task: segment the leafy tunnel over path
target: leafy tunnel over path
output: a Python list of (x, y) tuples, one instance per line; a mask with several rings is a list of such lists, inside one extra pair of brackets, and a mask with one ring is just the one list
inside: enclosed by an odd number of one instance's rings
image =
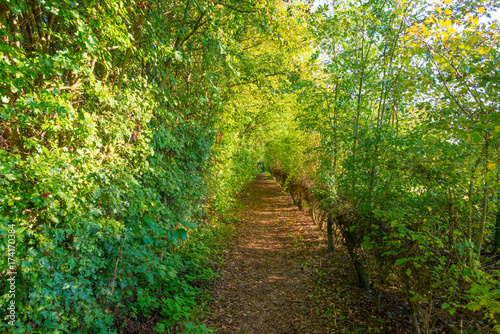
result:
[[(333, 319), (333, 331), (376, 328), (386, 332), (402, 329), (409, 321), (398, 320), (402, 311), (411, 312), (414, 333), (500, 333), (500, 23), (491, 15), (500, 9), (498, 0), (330, 0), (317, 7), (312, 0), (0, 0), (0, 240), (0, 305), (14, 305), (12, 311), (0, 306), (0, 332), (15, 330), (20, 333), (131, 333), (144, 322), (159, 333), (205, 330), (197, 321), (201, 283), (213, 274), (205, 265), (217, 253), (231, 226), (227, 223), (237, 195), (254, 177), (260, 160), (292, 197), (299, 209), (309, 209), (318, 228), (326, 226), (328, 241), (335, 239), (348, 250), (324, 254), (318, 240), (297, 230), (308, 218), (298, 211), (286, 221), (293, 208), (279, 213), (263, 197), (279, 190), (261, 178), (250, 189), (265, 209), (254, 207), (240, 226), (241, 255), (249, 268), (267, 263), (269, 273), (257, 279), (259, 289), (307, 283), (312, 274), (321, 292), (292, 299), (292, 288), (276, 296), (288, 318), (272, 323), (291, 330)], [(273, 271), (282, 254), (288, 270)], [(266, 223), (252, 226), (254, 216)], [(354, 271), (348, 274), (348, 259), (352, 260)], [(347, 287), (355, 283), (367, 291)], [(367, 319), (362, 327), (356, 320)]]

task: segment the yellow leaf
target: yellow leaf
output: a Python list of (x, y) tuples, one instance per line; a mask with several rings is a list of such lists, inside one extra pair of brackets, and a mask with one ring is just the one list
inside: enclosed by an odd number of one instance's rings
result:
[(448, 9), (443, 13), (447, 16), (451, 16), (452, 15), (452, 11), (449, 9)]
[(452, 22), (450, 20), (446, 20), (443, 24), (445, 26), (451, 26)]
[(487, 166), (488, 170), (494, 170), (496, 168), (496, 164), (494, 163), (489, 163)]
[(486, 54), (490, 51), (489, 50), (483, 47), (481, 47), (478, 49), (478, 53), (482, 55)]
[(478, 7), (478, 12), (481, 13), (483, 13), (485, 11), (484, 7), (480, 7), (479, 9)]

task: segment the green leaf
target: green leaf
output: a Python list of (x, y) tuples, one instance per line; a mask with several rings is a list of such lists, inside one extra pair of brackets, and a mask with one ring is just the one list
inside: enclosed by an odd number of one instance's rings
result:
[(198, 227), (198, 223), (185, 221), (182, 221), (181, 223), (182, 225), (187, 227), (196, 228)]
[(9, 180), (12, 181), (16, 179), (15, 175), (11, 174), (7, 174), (3, 175)]
[(173, 239), (187, 239), (187, 231), (184, 229), (175, 229), (177, 230), (173, 230), (171, 233)]
[(166, 326), (162, 323), (157, 323), (154, 329), (157, 333), (161, 334), (166, 333)]
[(405, 263), (406, 262), (410, 260), (411, 259), (405, 258), (401, 259), (397, 259), (395, 263), (396, 265), (400, 265)]
[(478, 144), (480, 144), (483, 140), (482, 136), (479, 133), (475, 132), (471, 134), (471, 136), (473, 143)]

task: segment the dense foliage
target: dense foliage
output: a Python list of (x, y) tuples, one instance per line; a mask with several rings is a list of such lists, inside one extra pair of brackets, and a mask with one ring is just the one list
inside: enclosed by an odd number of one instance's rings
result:
[[(191, 230), (207, 220), (207, 209), (211, 220), (229, 207), (230, 199), (255, 172), (259, 157), (254, 153), (259, 143), (245, 137), (254, 128), (259, 106), (240, 106), (239, 94), (250, 93), (248, 103), (253, 104), (259, 98), (250, 94), (258, 88), (274, 89), (267, 75), (271, 69), (284, 78), (289, 71), (289, 64), (284, 62), (286, 51), (275, 51), (287, 40), (287, 28), (299, 24), (290, 18), (288, 26), (281, 26), (286, 7), (274, 2), (208, 1), (11, 1), (0, 2), (0, 94), (1, 98), (0, 143), (0, 216), (3, 242), (1, 248), (2, 278), (16, 272), (15, 295), (2, 294), (2, 306), (15, 299), (16, 317), (14, 324), (17, 332), (105, 332), (126, 328), (136, 321), (159, 314), (165, 319), (157, 328), (203, 332), (202, 327), (190, 323), (197, 290), (191, 283), (210, 276), (200, 267), (210, 254), (199, 249), (211, 248), (217, 237), (201, 238), (211, 224), (196, 232)], [(2, 329), (10, 328), (7, 308), (2, 307)], [(9, 253), (8, 242), (11, 230), (15, 231), (15, 250)], [(8, 292), (11, 284), (1, 279), (2, 292)], [(260, 103), (268, 109), (264, 93)], [(192, 242), (182, 242), (192, 233)]]
[[(290, 192), (298, 194), (312, 207), (320, 200), (328, 223), (331, 249), (337, 241), (345, 245), (351, 257), (353, 276), (358, 286), (377, 290), (379, 294), (394, 285), (403, 292), (411, 310), (415, 332), (455, 331), (482, 332), (500, 329), (498, 249), (500, 245), (500, 217), (498, 213), (500, 121), (498, 93), (499, 75), (499, 21), (488, 19), (488, 13), (498, 10), (498, 3), (483, 1), (442, 1), (431, 5), (423, 1), (363, 1), (336, 1), (321, 12), (314, 30), (323, 58), (324, 72), (302, 80), (300, 93), (301, 109), (297, 111), (297, 129), (271, 143), (267, 155), (268, 163), (280, 169), (274, 174), (287, 176)], [(282, 149), (291, 145), (296, 149)]]
[[(144, 319), (156, 319), (156, 331), (207, 332), (198, 322), (200, 283), (213, 275), (206, 265), (216, 245), (230, 233), (216, 222), (234, 205), (234, 197), (255, 174), (260, 160), (290, 192), (299, 208), (308, 208), (321, 229), (326, 224), (330, 250), (343, 243), (351, 257), (353, 278), (360, 287), (375, 289), (379, 295), (396, 286), (406, 297), (416, 332), (500, 330), (499, 276), (500, 220), (498, 194), (500, 190), (499, 31), (498, 21), (488, 18), (499, 6), (496, 1), (377, 1), (335, 1), (313, 13), (309, 1), (174, 0), (114, 1), (4, 0), (0, 4), (0, 217), (3, 306), (15, 299), (17, 332), (119, 332)], [(11, 328), (6, 307), (1, 309), (3, 330)], [(10, 294), (11, 284), (4, 278), (16, 276), (15, 297)]]

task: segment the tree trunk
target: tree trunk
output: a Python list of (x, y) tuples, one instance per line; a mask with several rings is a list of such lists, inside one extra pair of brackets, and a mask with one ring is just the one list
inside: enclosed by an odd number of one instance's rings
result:
[(497, 211), (495, 214), (495, 227), (494, 238), (495, 252), (498, 253), (500, 249), (500, 211)]
[(335, 250), (335, 244), (333, 235), (334, 223), (334, 219), (331, 214), (328, 214), (327, 219), (327, 250), (330, 251), (330, 252)]
[(418, 320), (418, 313), (417, 306), (413, 303), (411, 303), (411, 319), (415, 334), (421, 334), (421, 332)]
[(352, 262), (353, 272), (356, 284), (359, 287), (365, 289), (369, 286), (367, 275), (361, 259), (357, 251), (358, 248), (346, 241), (346, 245)]
[(488, 195), (487, 184), (485, 184), (484, 187), (482, 202), (482, 208), (480, 224), (478, 233), (476, 241), (477, 249), (477, 257), (478, 261), (480, 261), (481, 251), (482, 246), (484, 237), (484, 234), (488, 212)]

